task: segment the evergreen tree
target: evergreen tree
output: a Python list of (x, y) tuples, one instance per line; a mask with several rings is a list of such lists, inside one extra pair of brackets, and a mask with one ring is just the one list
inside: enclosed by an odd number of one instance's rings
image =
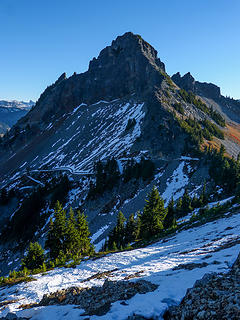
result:
[(167, 210), (167, 214), (165, 215), (164, 222), (164, 227), (165, 229), (169, 229), (175, 227), (176, 227), (176, 222), (174, 206), (174, 202), (173, 198), (172, 198), (168, 205)]
[(195, 194), (192, 200), (192, 208), (198, 208), (199, 206), (199, 199)]
[(28, 269), (33, 270), (42, 267), (45, 259), (44, 256), (44, 251), (40, 244), (37, 242), (34, 243), (30, 242), (29, 249), (28, 247), (27, 254), (22, 261), (22, 268), (26, 267)]
[(135, 238), (135, 239), (139, 239), (141, 230), (141, 215), (139, 211), (137, 214), (136, 222), (136, 226), (134, 234)]
[(45, 245), (45, 247), (49, 249), (50, 257), (54, 259), (58, 257), (60, 251), (66, 252), (66, 232), (67, 224), (66, 213), (63, 209), (59, 201), (56, 202), (54, 213), (54, 222), (50, 220), (50, 228)]
[(207, 201), (206, 186), (206, 182), (204, 182), (203, 188), (199, 198), (198, 205), (198, 207), (201, 207), (205, 205), (208, 201)]
[(79, 250), (78, 243), (78, 233), (76, 224), (76, 220), (72, 208), (70, 207), (69, 213), (69, 217), (67, 221), (66, 234), (66, 253), (69, 255), (75, 255), (77, 254)]
[(118, 248), (126, 246), (125, 245), (125, 223), (126, 219), (121, 211), (119, 211), (117, 219), (117, 223), (115, 231), (115, 241)]
[(224, 152), (225, 154), (226, 150), (223, 144), (222, 143), (219, 151), (219, 154), (222, 159), (224, 156)]
[(126, 219), (121, 211), (118, 214), (116, 226), (110, 231), (109, 236), (107, 243), (107, 246), (109, 250), (113, 250), (114, 244), (115, 242), (116, 247), (119, 248), (122, 246), (123, 247), (125, 247), (126, 243), (125, 236), (125, 223)]
[(177, 202), (176, 208), (177, 216), (180, 216), (182, 211), (182, 198), (179, 198)]
[(147, 237), (147, 238), (157, 234), (163, 229), (163, 223), (166, 212), (166, 210), (164, 207), (164, 202), (162, 198), (160, 196), (158, 191), (156, 187), (154, 186), (146, 201), (147, 202), (144, 208), (143, 213), (141, 217), (141, 235), (143, 238)]
[(115, 251), (119, 250), (118, 249), (115, 241), (114, 241), (112, 246), (112, 250)]
[(86, 217), (82, 212), (81, 214), (79, 210), (77, 213), (76, 226), (78, 235), (77, 236), (77, 246), (79, 250), (77, 251), (81, 254), (79, 255), (86, 255), (90, 254), (95, 251), (94, 250), (93, 246), (91, 244), (90, 238), (90, 234)]
[(47, 238), (45, 244), (45, 249), (49, 249), (49, 254), (51, 259), (55, 259), (58, 255), (59, 254), (59, 250), (56, 244), (58, 242), (56, 233), (55, 233), (53, 220), (54, 219), (50, 218), (50, 222), (49, 229), (47, 236)]
[(136, 238), (136, 226), (137, 228), (136, 222), (134, 218), (134, 214), (131, 214), (127, 222), (125, 230), (125, 243), (127, 244), (133, 242)]
[(192, 211), (191, 202), (191, 197), (189, 195), (188, 190), (186, 187), (184, 194), (182, 198), (182, 214), (184, 215)]

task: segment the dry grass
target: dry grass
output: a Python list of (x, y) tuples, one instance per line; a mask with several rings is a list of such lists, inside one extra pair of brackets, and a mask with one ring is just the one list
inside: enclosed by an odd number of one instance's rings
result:
[(226, 126), (225, 136), (230, 140), (238, 144), (239, 146), (240, 144), (240, 125), (238, 124), (232, 123), (228, 123)]

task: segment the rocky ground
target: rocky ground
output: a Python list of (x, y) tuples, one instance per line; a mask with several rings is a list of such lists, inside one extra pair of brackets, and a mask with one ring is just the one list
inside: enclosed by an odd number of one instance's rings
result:
[(225, 320), (235, 320), (240, 319), (240, 253), (237, 259), (229, 273), (225, 274), (206, 274), (201, 280), (197, 280), (193, 288), (188, 290), (186, 295), (183, 299), (179, 306), (170, 307), (164, 314), (164, 320), (188, 320), (192, 319)]

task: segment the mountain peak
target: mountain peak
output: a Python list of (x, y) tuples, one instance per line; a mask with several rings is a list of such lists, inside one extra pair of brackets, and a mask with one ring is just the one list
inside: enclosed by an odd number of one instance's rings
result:
[(157, 56), (157, 51), (147, 42), (139, 35), (135, 34), (131, 32), (126, 32), (126, 33), (112, 41), (111, 46), (108, 46), (101, 51), (97, 59), (95, 58), (90, 62), (89, 67), (89, 72), (98, 68), (102, 68), (107, 65), (110, 66), (111, 63), (115, 68), (117, 64), (127, 62), (131, 70), (136, 70), (135, 65), (136, 67), (137, 61), (146, 59), (145, 63), (149, 63), (157, 69), (165, 71), (165, 66)]

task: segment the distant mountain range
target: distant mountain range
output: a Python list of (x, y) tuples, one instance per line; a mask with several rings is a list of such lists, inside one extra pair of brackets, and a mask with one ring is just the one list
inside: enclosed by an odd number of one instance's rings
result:
[(0, 134), (3, 134), (8, 130), (22, 117), (26, 115), (26, 114), (31, 108), (34, 104), (34, 102), (30, 100), (29, 102), (19, 101), (14, 100), (12, 101), (0, 100)]

